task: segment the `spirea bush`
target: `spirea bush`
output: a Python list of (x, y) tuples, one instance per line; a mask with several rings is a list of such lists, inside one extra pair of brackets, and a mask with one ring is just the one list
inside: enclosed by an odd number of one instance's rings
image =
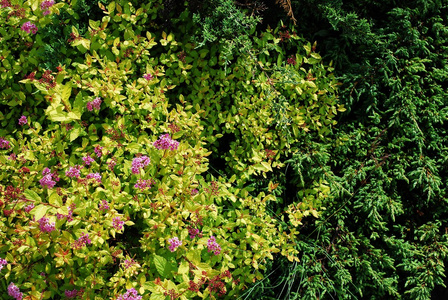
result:
[[(297, 140), (310, 131), (315, 139), (323, 138), (331, 129), (337, 108), (334, 78), (308, 43), (295, 36), (296, 46), (282, 46), (278, 30), (265, 32), (253, 42), (259, 46), (245, 56), (238, 54), (230, 65), (220, 56), (220, 49), (196, 48), (184, 31), (165, 33), (154, 24), (163, 1), (113, 1), (105, 5), (99, 2), (98, 7), (103, 13), (102, 19), (88, 19), (88, 29), (75, 24), (81, 9), (90, 10), (73, 2), (3, 0), (0, 13), (4, 25), (1, 29), (2, 73), (0, 149), (0, 277), (0, 292), (12, 298), (45, 299), (192, 299), (235, 298), (251, 284), (262, 279), (269, 261), (280, 255), (297, 262), (296, 244), (300, 220), (307, 215), (318, 216), (319, 206), (309, 202), (292, 204), (276, 214), (268, 208), (279, 200), (275, 192), (278, 183), (266, 182), (265, 191), (255, 191), (246, 183), (252, 175), (269, 179), (274, 167), (282, 168), (281, 157), (298, 150)], [(55, 55), (65, 60), (54, 69), (47, 69), (45, 45), (59, 26), (64, 26)], [(234, 176), (219, 176), (211, 170), (209, 157), (213, 154), (230, 162), (228, 168), (221, 171)], [(222, 135), (232, 132), (236, 137), (228, 154), (218, 150)], [(60, 13), (74, 16), (61, 24)], [(178, 19), (187, 23), (188, 10)]]

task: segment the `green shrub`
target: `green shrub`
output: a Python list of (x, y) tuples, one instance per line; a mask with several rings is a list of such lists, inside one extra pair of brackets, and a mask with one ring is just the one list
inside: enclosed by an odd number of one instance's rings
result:
[[(5, 229), (0, 235), (0, 258), (4, 259), (0, 287), (2, 294), (10, 293), (14, 283), (29, 299), (56, 299), (62, 297), (88, 299), (118, 298), (125, 293), (137, 293), (148, 299), (234, 298), (265, 275), (266, 268), (274, 257), (283, 256), (290, 261), (297, 261), (297, 236), (301, 219), (307, 215), (319, 216), (321, 203), (315, 192), (301, 185), (304, 203), (290, 203), (275, 215), (269, 208), (281, 199), (276, 196), (278, 183), (268, 181), (277, 176), (272, 168), (282, 168), (284, 159), (298, 151), (299, 139), (319, 141), (331, 132), (337, 109), (342, 110), (335, 95), (336, 81), (310, 44), (296, 36), (287, 37), (276, 29), (253, 38), (253, 49), (247, 54), (233, 52), (234, 58), (224, 69), (226, 45), (216, 44), (209, 49), (194, 47), (186, 32), (153, 33), (162, 1), (116, 1), (97, 5), (105, 15), (95, 20), (99, 12), (86, 2), (59, 2), (50, 8), (51, 14), (44, 14), (37, 1), (12, 3), (18, 7), (4, 7), (1, 12), (4, 23), (2, 45), (3, 57), (2, 105), (12, 109), (2, 117), (0, 168), (1, 198), (0, 226)], [(214, 156), (228, 161), (228, 168), (215, 171), (207, 157)], [(223, 134), (235, 134), (228, 154), (219, 149)], [(39, 28), (35, 34), (21, 31), (20, 26), (29, 19)], [(257, 191), (251, 185), (256, 175), (267, 179)], [(326, 194), (328, 189), (323, 181), (312, 186), (320, 193)], [(9, 13), (23, 9), (23, 16), (8, 18)], [(69, 15), (63, 29), (54, 23)], [(23, 39), (33, 44), (28, 50), (20, 46)], [(56, 32), (66, 36), (57, 41)], [(188, 10), (181, 17), (187, 22)], [(218, 176), (222, 171), (230, 176)]]
[(310, 1), (293, 1), (299, 31), (308, 38), (318, 38), (322, 56), (335, 61), (337, 79), (341, 81), (340, 100), (348, 110), (339, 120), (330, 143), (313, 148), (317, 153), (294, 156), (290, 162), (297, 173), (322, 171), (332, 193), (322, 201), (326, 209), (319, 220), (302, 229), (298, 245), (301, 263), (285, 263), (278, 277), (284, 279), (273, 283), (285, 288), (291, 299), (340, 298), (354, 299), (365, 298), (429, 299), (435, 286), (444, 286), (445, 268), (447, 249), (446, 188), (444, 184), (447, 174), (446, 104), (447, 6), (443, 1)]

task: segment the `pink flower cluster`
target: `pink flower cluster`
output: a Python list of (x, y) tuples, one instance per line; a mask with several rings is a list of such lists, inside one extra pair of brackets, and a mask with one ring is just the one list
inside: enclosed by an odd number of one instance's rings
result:
[(177, 150), (178, 146), (179, 146), (179, 142), (175, 140), (172, 140), (169, 134), (163, 134), (165, 135), (161, 135), (158, 140), (153, 143), (153, 144), (157, 149), (162, 150), (170, 149), (171, 150)]
[(87, 244), (91, 244), (91, 240), (89, 238), (89, 234), (87, 233), (82, 232), (82, 233), (79, 239), (74, 242), (72, 246), (73, 249), (78, 249), (82, 248)]
[(123, 220), (122, 222), (120, 217), (114, 217), (113, 220), (112, 224), (113, 226), (117, 231), (123, 229), (123, 226), (124, 222)]
[(152, 184), (156, 183), (152, 179), (146, 180), (142, 179), (138, 179), (137, 183), (133, 186), (136, 188), (143, 190), (147, 188), (151, 188)]
[(53, 6), (55, 2), (52, 0), (46, 0), (42, 2), (40, 7), (43, 12), (43, 15), (47, 15), (51, 13), (50, 12), (49, 7), (50, 9), (52, 5)]
[(82, 159), (86, 165), (90, 165), (91, 163), (95, 161), (94, 159), (89, 156), (91, 155), (88, 155), (82, 158)]
[(9, 149), (10, 147), (10, 142), (0, 137), (0, 148), (5, 149)]
[(208, 252), (213, 252), (215, 256), (216, 255), (220, 254), (221, 250), (221, 249), (220, 245), (216, 242), (216, 238), (213, 236), (211, 236), (208, 240), (207, 242)]
[(101, 183), (102, 176), (98, 173), (90, 173), (85, 177), (88, 179), (94, 179), (99, 183)]
[(73, 167), (69, 167), (69, 170), (66, 171), (66, 176), (70, 177), (71, 178), (76, 177), (77, 179), (80, 175), (80, 170), (84, 167), (80, 165), (77, 165)]
[(0, 258), (0, 272), (2, 270), (4, 266), (8, 264), (6, 260), (7, 259), (4, 259)]
[(21, 30), (22, 30), (28, 33), (33, 32), (31, 33), (36, 34), (38, 29), (37, 26), (29, 21), (25, 23), (21, 26)]
[(76, 298), (78, 294), (78, 290), (75, 289), (71, 291), (69, 290), (65, 290), (65, 292), (64, 292), (66, 297), (70, 299), (72, 298)]
[(178, 247), (182, 245), (182, 241), (179, 240), (178, 237), (173, 237), (175, 238), (172, 238), (168, 240), (170, 244), (169, 246), (169, 250), (172, 252), (174, 252)]
[(144, 73), (143, 78), (149, 81), (153, 79), (154, 78), (153, 75), (152, 75), (148, 73), (149, 74), (145, 74)]
[(135, 264), (137, 263), (132, 259), (127, 259), (124, 261), (124, 265), (126, 269), (127, 269), (131, 267)]
[(98, 158), (100, 158), (102, 155), (102, 151), (103, 147), (102, 147), (98, 145), (98, 146), (95, 147), (94, 151)]
[(7, 7), (11, 7), (12, 6), (10, 2), (8, 1), (10, 0), (1, 0), (0, 3), (1, 7), (3, 8)]
[(49, 168), (45, 168), (42, 172), (43, 178), (39, 181), (42, 187), (46, 187), (45, 186), (51, 189), (51, 187), (52, 189), (58, 180), (59, 182), (59, 178), (56, 173), (51, 173), (50, 169)]
[(292, 55), (287, 59), (287, 63), (290, 65), (291, 65), (295, 66), (297, 62), (296, 63), (296, 59), (294, 55)]
[(32, 204), (27, 205), (24, 209), (25, 211), (25, 212), (29, 213), (35, 206), (33, 202)]
[(91, 111), (95, 108), (97, 110), (99, 110), (101, 105), (102, 101), (100, 97), (95, 98), (93, 101), (87, 103), (87, 105), (86, 105), (88, 110)]
[(27, 124), (27, 120), (26, 116), (22, 115), (19, 119), (18, 122), (18, 124), (22, 126)]
[(108, 164), (108, 168), (112, 171), (113, 171), (116, 164), (116, 162), (114, 158), (113, 158), (106, 164)]
[(100, 200), (102, 201), (99, 205), (99, 209), (105, 211), (109, 209), (110, 208), (109, 206), (109, 202), (108, 204), (107, 200)]
[(118, 295), (120, 296), (116, 299), (119, 300), (141, 300), (142, 298), (142, 296), (139, 296), (137, 290), (136, 290), (133, 288), (129, 289), (128, 289), (126, 293), (122, 295)]
[(133, 174), (139, 174), (141, 168), (143, 168), (150, 164), (150, 158), (146, 156), (140, 156), (142, 157), (137, 157), (133, 159), (132, 164), (131, 170)]
[(44, 217), (43, 217), (38, 221), (40, 229), (43, 232), (49, 233), (55, 230), (56, 230), (55, 225), (55, 223), (50, 223), (48, 218)]
[(22, 300), (23, 295), (20, 291), (20, 290), (15, 284), (11, 282), (8, 287), (8, 295), (13, 297), (17, 300)]
[(199, 230), (200, 229), (194, 228), (189, 227), (188, 230), (189, 235), (190, 239), (194, 239), (197, 236), (202, 237), (202, 235)]

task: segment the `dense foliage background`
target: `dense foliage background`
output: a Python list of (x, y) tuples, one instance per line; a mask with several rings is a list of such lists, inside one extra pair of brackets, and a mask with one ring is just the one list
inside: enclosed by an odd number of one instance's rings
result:
[[(294, 294), (299, 299), (314, 299), (325, 294), (329, 298), (386, 298), (429, 299), (435, 286), (444, 284), (447, 241), (446, 183), (447, 179), (447, 41), (448, 35), (447, 20), (448, 4), (444, 1), (291, 1), (297, 24), (297, 31), (306, 38), (318, 41), (318, 49), (325, 59), (334, 61), (335, 74), (342, 84), (340, 88), (340, 99), (348, 111), (339, 118), (329, 150), (321, 153), (330, 157), (323, 162), (308, 154), (313, 166), (324, 171), (330, 183), (332, 194), (324, 204), (327, 208), (321, 219), (303, 228), (299, 244), (301, 262), (289, 267), (294, 279), (284, 277), (289, 284), (284, 292)], [(293, 168), (300, 169), (301, 160), (293, 158), (290, 163)]]
[[(0, 260), (1, 291), (19, 299), (12, 282), (30, 299), (64, 299), (138, 299), (137, 291), (144, 299), (240, 298), (245, 299), (429, 299), (443, 292), (448, 245), (447, 200), (448, 142), (446, 124), (448, 113), (448, 3), (441, 1), (256, 0), (158, 1), (23, 1), (5, 0), (0, 3), (0, 73), (1, 213)], [(55, 180), (55, 188), (42, 182), (43, 178)], [(23, 25), (30, 21), (38, 30)]]

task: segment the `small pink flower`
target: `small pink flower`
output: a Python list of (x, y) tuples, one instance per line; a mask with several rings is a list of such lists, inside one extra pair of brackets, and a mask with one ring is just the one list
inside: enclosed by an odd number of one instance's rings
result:
[(10, 147), (10, 142), (0, 137), (0, 148), (5, 149), (9, 149)]
[(94, 179), (99, 183), (101, 183), (102, 176), (98, 173), (90, 173), (85, 177), (88, 179)]
[(18, 124), (22, 126), (27, 124), (27, 120), (26, 116), (22, 115), (19, 119), (18, 122)]
[(76, 298), (78, 293), (78, 290), (74, 289), (75, 290), (65, 290), (65, 292), (64, 292), (66, 297), (70, 299), (72, 298)]
[(100, 97), (98, 97), (93, 100), (94, 101), (88, 102), (86, 106), (89, 111), (91, 111), (95, 108), (97, 110), (99, 110), (101, 105), (102, 101)]
[(7, 7), (11, 7), (12, 6), (9, 0), (1, 0), (0, 3), (1, 7), (3, 8)]
[(46, 187), (45, 186), (51, 189), (52, 188), (53, 188), (56, 183), (56, 181), (59, 181), (59, 179), (56, 173), (51, 173), (50, 169), (46, 168), (42, 171), (43, 178), (39, 181), (42, 187)]
[(117, 300), (141, 300), (142, 298), (142, 296), (138, 295), (138, 291), (133, 288), (129, 289), (126, 290), (128, 291), (124, 294), (118, 296)]
[(174, 252), (178, 247), (182, 245), (182, 241), (179, 240), (178, 237), (173, 237), (175, 238), (172, 238), (168, 240), (170, 244), (169, 249), (172, 252)]
[(0, 272), (2, 270), (4, 266), (8, 264), (9, 263), (5, 260), (7, 259), (4, 259), (0, 258)]
[(39, 226), (41, 231), (44, 232), (49, 233), (55, 230), (55, 223), (50, 223), (48, 218), (44, 217), (42, 217), (38, 222), (40, 226)]
[(102, 155), (102, 151), (103, 147), (102, 147), (98, 145), (98, 146), (95, 147), (94, 151), (98, 158), (100, 158)]
[(124, 261), (124, 265), (126, 269), (127, 269), (131, 267), (135, 264), (137, 263), (132, 259), (127, 259)]
[(46, 0), (42, 2), (40, 6), (41, 8), (41, 10), (46, 10), (52, 7), (55, 3), (53, 0)]
[(124, 228), (123, 227), (124, 222), (123, 220), (122, 222), (120, 217), (114, 217), (113, 220), (113, 226), (116, 230), (120, 230)]
[(100, 109), (100, 104), (101, 106), (102, 101), (100, 97), (96, 97), (98, 98), (95, 98), (92, 102), (93, 107), (98, 110)]
[(137, 183), (133, 186), (136, 188), (143, 190), (147, 188), (151, 188), (152, 184), (156, 183), (152, 179), (146, 180), (142, 179), (138, 179)]
[(295, 66), (296, 64), (296, 59), (294, 55), (292, 55), (287, 59), (287, 63), (290, 65), (291, 65)]
[(213, 252), (215, 256), (216, 255), (220, 254), (221, 250), (221, 249), (220, 245), (216, 242), (216, 238), (213, 236), (211, 236), (208, 240), (207, 242), (208, 252)]
[(152, 75), (148, 73), (148, 74), (143, 75), (143, 78), (147, 80), (148, 81), (152, 80), (154, 78), (153, 75)]
[(133, 174), (139, 174), (140, 170), (141, 169), (147, 166), (150, 162), (150, 158), (146, 156), (140, 156), (142, 157), (137, 157), (133, 159), (132, 163), (131, 170)]
[(200, 229), (194, 228), (190, 228), (192, 227), (188, 228), (188, 231), (190, 239), (194, 239), (197, 236), (202, 237), (202, 235), (199, 230)]
[(88, 232), (87, 234), (83, 232), (82, 233), (79, 239), (75, 241), (72, 245), (72, 248), (76, 250), (77, 249), (83, 248), (85, 245), (90, 244), (91, 244), (91, 239), (90, 241), (89, 236)]
[(80, 175), (80, 170), (84, 167), (80, 165), (76, 165), (75, 167), (69, 167), (69, 170), (66, 171), (66, 176), (73, 178), (74, 177), (78, 178)]
[(21, 26), (21, 30), (22, 30), (28, 33), (33, 32), (31, 33), (36, 34), (38, 29), (37, 26), (29, 21), (25, 23)]
[(172, 140), (169, 134), (163, 134), (165, 135), (161, 135), (158, 140), (153, 143), (153, 144), (157, 149), (162, 150), (167, 150), (165, 149), (173, 150), (177, 150), (178, 146), (179, 146), (179, 142), (175, 140)]
[(108, 168), (112, 171), (113, 171), (116, 164), (116, 162), (114, 158), (113, 158), (106, 164), (108, 164)]
[(8, 291), (8, 295), (13, 297), (17, 300), (22, 300), (23, 295), (20, 291), (20, 290), (15, 284), (11, 282), (8, 287), (7, 289)]
[(110, 208), (109, 206), (109, 202), (108, 204), (107, 200), (100, 200), (102, 201), (99, 205), (99, 209), (105, 211), (109, 209)]
[(25, 211), (25, 212), (29, 213), (35, 206), (33, 202), (32, 204), (27, 205), (24, 209)]
[(86, 165), (90, 165), (93, 161), (94, 163), (94, 159), (89, 156), (91, 155), (88, 155), (82, 158), (82, 159)]
[(40, 6), (41, 10), (43, 11), (43, 15), (47, 15), (50, 14), (50, 10), (49, 9), (53, 6), (55, 2), (52, 0), (46, 0), (42, 2)]

